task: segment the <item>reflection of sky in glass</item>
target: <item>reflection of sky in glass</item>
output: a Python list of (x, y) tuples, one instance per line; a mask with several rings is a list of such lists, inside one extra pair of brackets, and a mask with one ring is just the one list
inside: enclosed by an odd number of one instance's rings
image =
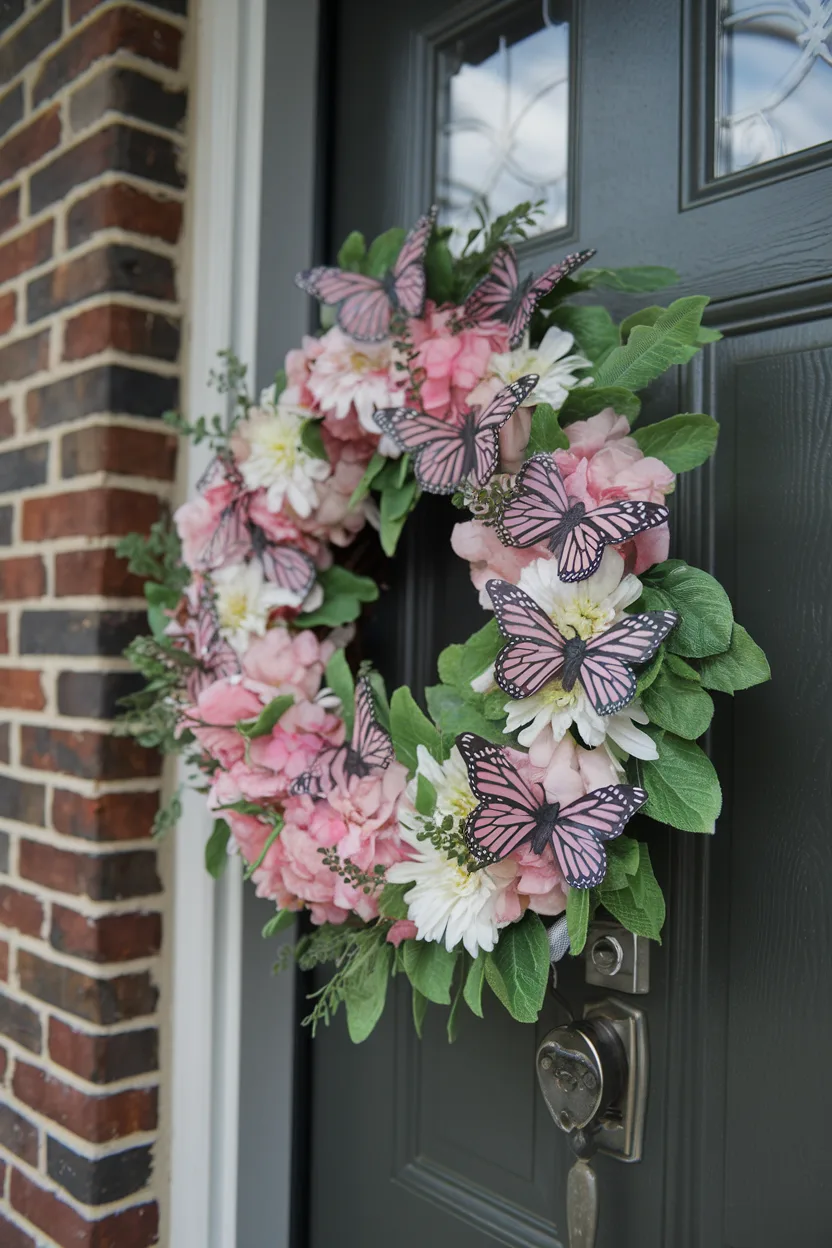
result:
[(717, 174), (724, 174), (769, 161), (832, 140), (832, 0), (783, 0), (779, 3), (743, 3), (739, 0), (727, 0), (723, 3), (720, 60), (721, 81), (717, 123)]
[(524, 200), (545, 201), (537, 233), (566, 225), (567, 207), (569, 24), (559, 23), (539, 30), (511, 45), (501, 38), (499, 50), (475, 66), (465, 62), (439, 86), (445, 93), (443, 113), (445, 121), (438, 139), (437, 191), (443, 221), (454, 226), (460, 239), (477, 221), (474, 207), (479, 206), (489, 220)]

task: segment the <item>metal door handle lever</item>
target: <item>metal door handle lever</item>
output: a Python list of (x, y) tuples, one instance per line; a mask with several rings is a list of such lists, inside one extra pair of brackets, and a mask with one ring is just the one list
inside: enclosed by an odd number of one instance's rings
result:
[(569, 1173), (567, 1181), (567, 1223), (569, 1242), (569, 1248), (594, 1248), (597, 1234), (599, 1208), (598, 1179), (589, 1159), (579, 1158), (575, 1162)]

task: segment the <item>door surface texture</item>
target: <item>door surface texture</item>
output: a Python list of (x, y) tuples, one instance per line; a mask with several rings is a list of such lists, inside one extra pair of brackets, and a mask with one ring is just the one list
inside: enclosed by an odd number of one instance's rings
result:
[[(436, 198), (464, 224), (473, 192), (487, 189), (493, 203), (543, 197), (546, 230), (527, 244), (522, 264), (539, 269), (577, 247), (596, 247), (601, 266), (653, 264), (676, 268), (680, 285), (657, 298), (709, 293), (708, 322), (725, 336), (648, 393), (647, 418), (708, 410), (722, 425), (716, 461), (686, 478), (673, 499), (675, 554), (716, 573), (732, 595), (737, 615), (770, 656), (773, 681), (719, 705), (709, 747), (724, 784), (724, 809), (713, 838), (671, 833), (645, 819), (641, 825), (670, 905), (664, 944), (652, 952), (648, 1015), (652, 1064), (644, 1159), (634, 1166), (600, 1158), (601, 1248), (827, 1248), (832, 1242), (832, 1071), (832, 856), (829, 737), (832, 552), (832, 4), (798, 2), (753, 7), (744, 0), (556, 0), (455, 6), (443, 0), (336, 0), (322, 14), (322, 260), (329, 260), (351, 228), (372, 236), (391, 225), (411, 223)], [(473, 1248), (494, 1243), (552, 1248), (565, 1243), (565, 1181), (571, 1157), (537, 1090), (534, 1055), (540, 1036), (562, 1018), (554, 1001), (536, 1030), (513, 1023), (492, 997), (481, 1022), (466, 1013), (457, 1043), (448, 1046), (442, 1010), (429, 1010), (423, 1042), (414, 1038), (408, 985), (397, 981), (381, 1024), (364, 1045), (351, 1046), (341, 1017), (309, 1047), (311, 1113), (308, 1176), (302, 1193), (311, 1248)], [(432, 684), (438, 651), (485, 622), (463, 563), (451, 552), (448, 536), (458, 514), (447, 500), (424, 499), (410, 520), (401, 550), (382, 574), (389, 589), (364, 631), (362, 647), (392, 683)], [(584, 963), (576, 959), (560, 977), (566, 996), (582, 1000)], [(630, 298), (609, 307), (620, 316), (641, 305)]]

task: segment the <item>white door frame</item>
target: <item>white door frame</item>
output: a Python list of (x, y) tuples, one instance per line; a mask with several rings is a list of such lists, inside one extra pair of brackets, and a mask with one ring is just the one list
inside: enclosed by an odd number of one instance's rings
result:
[[(257, 341), (271, 346), (276, 358), (262, 360), (259, 367), (274, 373), (285, 350), (306, 329), (305, 297), (285, 285), (294, 271), (309, 262), (312, 250), (317, 89), (317, 2), (299, 6), (291, 0), (198, 0), (191, 29), (195, 69), (190, 106), (191, 155), (188, 202), (190, 257), (184, 277), (190, 334), (184, 392), (185, 410), (194, 415), (216, 411), (216, 395), (206, 384), (218, 350), (230, 346), (248, 366), (253, 386), (258, 378)], [(238, 1202), (240, 1118), (240, 1054), (245, 1018), (242, 969), (244, 900), (240, 862), (235, 858), (216, 885), (204, 870), (204, 847), (212, 825), (202, 797), (187, 793), (173, 844), (171, 1022), (167, 1109), (170, 1126), (170, 1179), (166, 1243), (206, 1248), (288, 1248), (292, 1096), (280, 1096), (279, 1122), (270, 1115), (271, 1140), (265, 1140), (274, 1188), (285, 1195), (282, 1210), (270, 1205), (268, 1241), (238, 1244)], [(292, 984), (288, 975), (282, 985), (266, 977), (261, 992), (279, 994), (281, 1026), (256, 1077), (291, 1090), (293, 1055)], [(182, 448), (180, 476), (182, 495), (192, 495), (207, 461), (200, 448)], [(283, 179), (270, 178), (276, 162), (285, 170)], [(275, 329), (265, 334), (264, 317)]]

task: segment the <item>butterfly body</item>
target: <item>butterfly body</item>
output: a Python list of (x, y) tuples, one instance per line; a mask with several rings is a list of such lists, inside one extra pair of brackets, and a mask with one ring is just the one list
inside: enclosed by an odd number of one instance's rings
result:
[(355, 719), (352, 740), (339, 746), (328, 746), (321, 750), (310, 769), (296, 778), (290, 787), (292, 796), (307, 796), (319, 801), (335, 788), (349, 787), (351, 781), (366, 778), (375, 768), (382, 770), (388, 766), (393, 756), (391, 737), (376, 721), (372, 689), (368, 676), (361, 676), (357, 682), (355, 696)]
[(603, 843), (620, 835), (630, 818), (648, 798), (645, 790), (629, 785), (609, 785), (590, 792), (567, 804), (549, 798), (541, 783), (522, 777), (503, 749), (470, 732), (457, 737), (457, 745), (466, 764), (470, 786), (479, 803), (466, 820), (464, 837), (471, 854), (484, 866), (499, 861), (525, 845), (541, 856), (549, 846), (568, 884), (575, 888), (590, 888), (605, 878), (607, 860)]
[(638, 500), (614, 500), (589, 509), (581, 500), (570, 499), (553, 453), (543, 452), (533, 456), (524, 464), (503, 504), (499, 525), (499, 535), (504, 544), (517, 547), (545, 544), (558, 558), (558, 579), (568, 583), (586, 579), (599, 567), (606, 546), (623, 543), (641, 532), (667, 522), (670, 513), (664, 505)]
[(571, 691), (579, 677), (586, 654), (586, 641), (577, 635), (565, 640), (563, 647), (563, 665), (560, 682), (564, 690)]

